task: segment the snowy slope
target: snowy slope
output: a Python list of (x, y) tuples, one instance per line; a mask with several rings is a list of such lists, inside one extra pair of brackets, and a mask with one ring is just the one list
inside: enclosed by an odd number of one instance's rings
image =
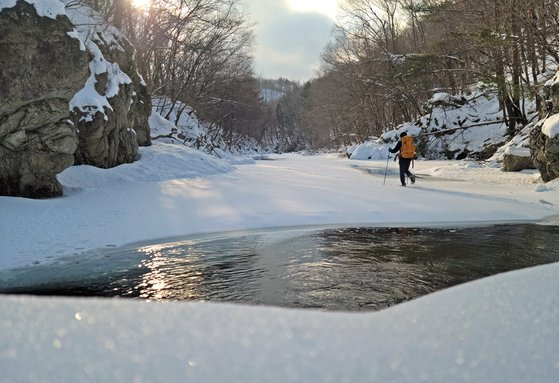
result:
[(167, 98), (155, 97), (152, 101), (153, 108), (149, 121), (152, 138), (161, 142), (184, 145), (201, 151), (234, 164), (253, 162), (246, 157), (242, 159), (242, 155), (256, 154), (264, 151), (256, 140), (250, 137), (234, 135), (235, 146), (228, 146), (224, 139), (222, 130), (213, 124), (199, 120), (192, 108), (178, 101), (174, 103)]
[(149, 303), (135, 301), (0, 297), (0, 368), (3, 378), (10, 382), (203, 382), (207, 383), (292, 382), (474, 382), (479, 383), (510, 382), (551, 383), (559, 380), (559, 309), (557, 302), (559, 264), (509, 273), (452, 288), (380, 312), (364, 314), (328, 313), (270, 308), (197, 303)]
[(264, 88), (260, 90), (260, 96), (264, 101), (268, 103), (272, 103), (279, 100), (280, 99), (285, 95), (285, 92), (279, 91), (277, 90)]
[[(429, 112), (414, 122), (408, 122), (401, 125), (395, 130), (384, 133), (381, 137), (362, 144), (353, 152), (352, 159), (364, 160), (369, 159), (386, 159), (388, 146), (394, 146), (398, 139), (401, 132), (405, 132), (413, 136), (420, 155), (430, 159), (439, 159), (488, 158), (484, 151), (488, 147), (494, 146), (493, 152), (508, 141), (506, 134), (507, 128), (500, 110), (498, 100), (494, 94), (478, 90), (470, 95), (458, 96), (453, 96), (446, 93), (437, 93), (428, 101), (427, 106)], [(535, 106), (527, 101), (526, 105), (529, 119), (534, 116)], [(496, 160), (502, 160), (502, 153), (492, 159)], [(516, 141), (521, 141), (524, 135)], [(509, 143), (510, 148), (514, 143)]]

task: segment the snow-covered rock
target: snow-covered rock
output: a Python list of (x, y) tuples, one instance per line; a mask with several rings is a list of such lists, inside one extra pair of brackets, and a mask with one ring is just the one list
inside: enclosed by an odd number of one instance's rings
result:
[(550, 80), (548, 87), (550, 94), (550, 98), (548, 101), (550, 111), (550, 115), (539, 122), (533, 130), (531, 134), (531, 144), (532, 156), (535, 164), (541, 173), (542, 179), (546, 182), (559, 178), (559, 71), (554, 79)]
[(0, 8), (0, 194), (33, 197), (50, 197), (62, 195), (62, 188), (54, 176), (74, 163), (74, 156), (78, 143), (75, 126), (70, 119), (69, 101), (84, 85), (88, 76), (88, 54), (81, 49), (81, 42), (76, 38), (74, 27), (64, 12), (64, 5), (57, 0), (43, 1), (13, 1), (1, 0)]
[(518, 171), (528, 169), (535, 169), (534, 162), (531, 157), (530, 144), (530, 134), (535, 125), (536, 124), (529, 124), (507, 143), (499, 148), (496, 153), (488, 160), (502, 163), (504, 171)]
[[(507, 127), (503, 120), (497, 97), (490, 92), (476, 91), (469, 95), (454, 96), (446, 93), (436, 93), (428, 102), (426, 106), (428, 113), (421, 117), (416, 121), (402, 124), (395, 130), (387, 132), (381, 136), (382, 141), (390, 143), (396, 142), (400, 132), (404, 131), (414, 136), (419, 154), (426, 158), (435, 159), (462, 159), (467, 158), (486, 159), (492, 156), (498, 148), (506, 142)], [(530, 111), (531, 105), (527, 105)]]
[(508, 148), (505, 152), (503, 158), (503, 171), (517, 171), (534, 168), (534, 164), (530, 154), (530, 148)]
[(3, 160), (0, 166), (0, 194), (33, 197), (49, 197), (62, 195), (62, 188), (54, 176), (75, 162), (108, 168), (137, 159), (138, 145), (150, 145), (148, 118), (152, 106), (145, 84), (138, 72), (134, 60), (134, 49), (128, 40), (116, 29), (104, 24), (100, 16), (80, 2), (68, 0), (0, 0), (0, 60), (2, 67), (0, 73), (0, 156)]
[(150, 145), (150, 139), (148, 119), (151, 111), (151, 102), (144, 81), (138, 72), (134, 57), (135, 49), (124, 35), (115, 28), (104, 23), (100, 15), (89, 8), (82, 5), (77, 6), (72, 0), (61, 0), (68, 5), (67, 13), (75, 28), (75, 33), (91, 56), (89, 67), (90, 76), (84, 88), (79, 91), (71, 101), (72, 119), (76, 125), (79, 138), (79, 146), (75, 156), (78, 164), (87, 164), (105, 168), (136, 161), (138, 152), (138, 145)]

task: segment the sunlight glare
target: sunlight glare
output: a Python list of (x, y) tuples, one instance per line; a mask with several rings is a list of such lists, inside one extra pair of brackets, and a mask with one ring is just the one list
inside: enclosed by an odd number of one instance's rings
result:
[(132, 7), (139, 8), (139, 9), (147, 7), (150, 1), (151, 0), (131, 0)]
[(335, 19), (338, 9), (338, 0), (287, 0), (288, 5), (291, 10), (301, 12), (314, 12), (321, 13), (326, 15), (332, 19)]

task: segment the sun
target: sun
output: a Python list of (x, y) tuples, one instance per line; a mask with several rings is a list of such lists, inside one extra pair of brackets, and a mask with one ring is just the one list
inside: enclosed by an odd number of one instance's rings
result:
[(304, 12), (315, 12), (324, 14), (333, 19), (335, 19), (337, 14), (338, 8), (338, 0), (287, 0), (288, 7), (293, 11)]
[(150, 1), (151, 0), (131, 0), (131, 3), (133, 7), (138, 8), (143, 8), (147, 7)]

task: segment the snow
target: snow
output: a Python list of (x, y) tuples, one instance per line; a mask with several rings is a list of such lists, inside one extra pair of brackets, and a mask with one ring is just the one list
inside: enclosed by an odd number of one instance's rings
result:
[(554, 191), (555, 192), (559, 192), (559, 179), (557, 179), (542, 185), (538, 185), (535, 190), (537, 192), (550, 192)]
[(432, 97), (428, 102), (432, 104), (439, 102), (448, 102), (451, 100), (451, 96), (448, 93), (440, 92), (439, 93), (435, 93)]
[[(445, 290), (380, 312), (363, 314), (333, 313), (210, 303), (160, 303), (115, 299), (79, 299), (0, 296), (0, 367), (3, 379), (12, 382), (103, 382), (107, 381), (166, 382), (359, 382), (363, 381), (432, 382), (558, 381), (559, 377), (559, 313), (557, 301), (559, 263), (505, 274)], [(382, 185), (386, 161), (354, 161), (334, 156), (271, 155), (269, 160), (238, 166), (180, 145), (158, 143), (140, 150), (140, 161), (105, 170), (84, 166), (71, 167), (59, 175), (66, 196), (48, 200), (0, 197), (2, 248), (0, 270), (46, 262), (90, 250), (159, 238), (220, 231), (302, 225), (394, 225), (417, 226), (465, 225), (546, 219), (547, 223), (558, 224), (559, 182), (542, 183), (536, 172), (503, 173), (499, 169), (468, 161), (415, 161), (416, 187), (400, 188), (396, 165), (390, 160), (387, 183)]]
[(530, 133), (537, 123), (531, 123), (525, 127), (516, 135), (508, 142), (504, 145), (498, 148), (494, 155), (488, 161), (494, 161), (503, 162), (505, 154), (511, 154), (517, 156), (530, 157)]
[(66, 15), (65, 8), (64, 4), (58, 0), (24, 0), (28, 3), (32, 4), (35, 8), (39, 16), (53, 18), (51, 19), (56, 19), (57, 16), (62, 15)]
[(286, 93), (281, 91), (270, 89), (261, 89), (260, 92), (260, 96), (265, 102), (270, 103), (277, 101), (282, 98), (285, 94)]
[(559, 136), (559, 114), (556, 114), (551, 116), (544, 120), (542, 128), (542, 133), (543, 133), (549, 137), (552, 138)]
[(160, 135), (167, 135), (173, 132), (177, 132), (177, 127), (171, 122), (167, 120), (154, 110), (153, 109), (149, 119), (149, 123), (151, 135), (152, 137), (156, 137)]
[[(107, 61), (98, 45), (106, 45), (115, 50), (125, 51), (120, 42), (126, 38), (113, 26), (105, 25), (100, 15), (85, 5), (73, 3), (72, 0), (62, 0), (68, 5), (67, 14), (75, 27), (73, 32), (68, 33), (71, 37), (80, 39), (80, 49), (85, 49), (92, 55), (92, 60), (89, 65), (90, 76), (81, 90), (76, 93), (70, 102), (70, 110), (79, 109), (83, 114), (81, 120), (88, 122), (93, 121), (97, 112), (103, 113), (105, 121), (108, 119), (107, 111), (112, 109), (108, 99), (117, 96), (121, 85), (133, 83), (128, 75), (121, 70), (118, 64)], [(97, 81), (95, 76), (107, 73), (107, 83), (101, 95), (95, 87)]]
[(90, 62), (90, 75), (84, 87), (74, 95), (69, 104), (70, 110), (76, 108), (85, 114), (80, 119), (89, 122), (93, 121), (97, 112), (99, 111), (103, 113), (105, 120), (109, 117), (106, 116), (105, 110), (108, 109), (112, 110), (112, 107), (106, 97), (100, 95), (96, 90), (95, 85), (97, 81), (95, 78), (95, 62)]
[(192, 108), (180, 102), (172, 102), (169, 98), (155, 97), (152, 100), (152, 112), (149, 120), (152, 139), (168, 143), (179, 143), (195, 149), (202, 150), (209, 154), (228, 161), (233, 164), (253, 163), (248, 157), (240, 158), (244, 155), (261, 153), (263, 151), (260, 144), (253, 138), (245, 136), (238, 136), (234, 133), (234, 141), (239, 143), (232, 146), (228, 145), (223, 138), (224, 134), (213, 124), (199, 120)]
[(354, 148), (352, 146), (351, 157), (352, 160), (378, 160), (387, 159), (389, 154), (388, 148), (391, 146), (383, 144), (379, 145), (373, 142), (367, 142)]
[[(468, 95), (452, 96), (446, 93), (437, 93), (427, 102), (429, 113), (423, 116), (416, 121), (404, 123), (394, 130), (384, 133), (378, 143), (391, 142), (397, 141), (400, 132), (405, 131), (416, 139), (425, 148), (423, 152), (428, 154), (431, 159), (455, 158), (466, 153), (478, 153), (491, 144), (503, 144), (506, 140), (506, 126), (502, 121), (502, 112), (499, 107), (497, 95), (480, 88)], [(531, 102), (526, 102), (526, 108), (530, 118), (536, 108)]]
[(334, 313), (203, 303), (160, 303), (125, 300), (65, 299), (0, 296), (0, 367), (4, 379), (11, 382), (164, 382), (379, 382), (556, 382), (559, 378), (559, 310), (556, 293), (559, 289), (559, 263), (505, 274), (441, 291), (379, 312), (363, 314)]
[[(66, 15), (65, 8), (64, 4), (58, 0), (25, 0), (25, 2), (34, 6), (36, 11), (39, 16), (44, 17), (55, 19), (59, 16), (63, 15), (62, 16)], [(15, 6), (18, 0), (0, 0), (0, 11), (5, 8), (11, 8)]]
[(201, 152), (183, 146), (162, 144), (155, 142), (150, 148), (139, 147), (140, 160), (133, 163), (121, 165), (111, 169), (105, 169), (84, 165), (70, 167), (58, 176), (59, 181), (69, 188), (108, 189), (116, 185), (133, 185), (143, 183), (166, 181), (170, 180), (203, 177), (223, 173), (231, 172), (235, 169), (229, 163), (218, 160), (214, 157)]
[(519, 157), (531, 157), (530, 148), (522, 147), (510, 147), (506, 149), (505, 154), (506, 154)]
[(534, 191), (541, 181), (536, 171), (510, 174), (472, 162), (450, 162), (416, 161), (413, 171), (419, 178), (415, 188), (398, 187), (397, 164), (390, 160), (387, 184), (382, 183), (387, 161), (354, 161), (330, 155), (312, 156), (271, 156), (272, 160), (255, 162), (248, 158), (250, 164), (232, 166), (230, 162), (182, 146), (155, 142), (153, 146), (140, 149), (140, 161), (104, 170), (86, 166), (70, 167), (57, 177), (64, 187), (65, 197), (48, 200), (34, 200), (0, 197), (2, 245), (0, 269), (43, 263), (90, 250), (161, 238), (222, 231), (285, 226), (332, 224), (351, 225), (435, 225), (457, 222), (474, 224), (480, 222), (538, 220), (557, 213), (559, 193)]
[(18, 0), (0, 0), (0, 11), (5, 8), (12, 8), (16, 5), (17, 1)]

